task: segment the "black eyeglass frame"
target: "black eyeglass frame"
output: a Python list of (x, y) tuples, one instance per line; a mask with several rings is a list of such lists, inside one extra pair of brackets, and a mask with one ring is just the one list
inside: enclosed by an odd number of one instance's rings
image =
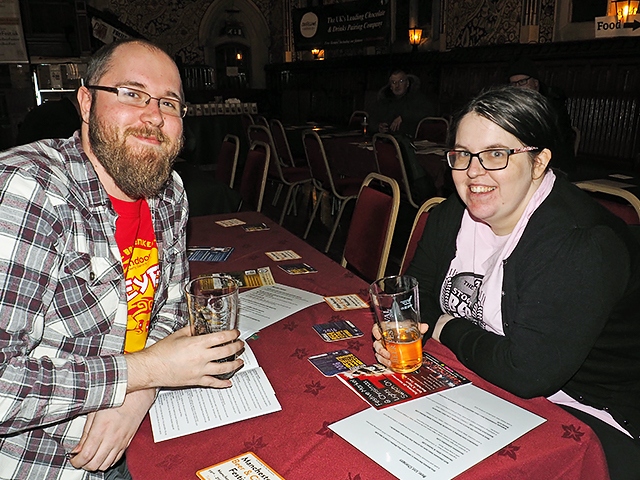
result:
[[(158, 101), (158, 106), (162, 113), (180, 118), (185, 118), (188, 109), (187, 105), (178, 99), (169, 97), (154, 97), (142, 90), (129, 87), (115, 87), (96, 85), (85, 85), (86, 88), (91, 89), (108, 92), (116, 94), (118, 101), (123, 104), (139, 108), (143, 108), (147, 106), (152, 99)], [(141, 95), (141, 98), (150, 97), (140, 105), (122, 102), (120, 98), (120, 90), (126, 90), (134, 92)], [(161, 100), (177, 101), (180, 106), (179, 115), (173, 115), (161, 109)]]
[(519, 87), (523, 86), (533, 78), (534, 77), (529, 76), (528, 77), (521, 79), (517, 81), (511, 82), (510, 83), (511, 86), (515, 86)]
[[(448, 165), (452, 170), (461, 171), (465, 171), (469, 169), (473, 158), (477, 158), (481, 166), (487, 171), (496, 171), (505, 169), (508, 165), (510, 156), (515, 154), (522, 153), (539, 151), (543, 149), (537, 147), (527, 146), (513, 149), (501, 148), (492, 148), (473, 153), (466, 150), (455, 149), (446, 151), (445, 156)], [(487, 168), (480, 157), (480, 155), (486, 152), (492, 152), (495, 151), (499, 151), (506, 152), (507, 156), (504, 166), (497, 168)], [(469, 160), (465, 168), (457, 168), (452, 165), (452, 160), (450, 159), (450, 155), (456, 153), (465, 153), (469, 154)]]

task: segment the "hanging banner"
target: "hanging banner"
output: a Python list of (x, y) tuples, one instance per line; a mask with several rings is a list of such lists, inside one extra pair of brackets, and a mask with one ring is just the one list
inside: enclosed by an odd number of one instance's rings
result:
[(390, 9), (388, 0), (358, 0), (351, 2), (295, 9), (293, 11), (294, 40), (296, 49), (301, 50), (340, 48), (352, 46), (380, 46), (388, 44), (390, 40)]
[(18, 0), (0, 0), (0, 63), (29, 63), (21, 21), (20, 10)]

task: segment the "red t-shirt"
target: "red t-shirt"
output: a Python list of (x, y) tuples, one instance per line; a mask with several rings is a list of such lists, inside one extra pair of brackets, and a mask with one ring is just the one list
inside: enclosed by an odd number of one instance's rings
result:
[(110, 197), (117, 215), (115, 236), (121, 255), (124, 273), (128, 306), (128, 320), (125, 344), (125, 354), (141, 350), (145, 345), (147, 337), (154, 296), (159, 278), (158, 250), (150, 212), (147, 202), (143, 199), (133, 202), (129, 202)]

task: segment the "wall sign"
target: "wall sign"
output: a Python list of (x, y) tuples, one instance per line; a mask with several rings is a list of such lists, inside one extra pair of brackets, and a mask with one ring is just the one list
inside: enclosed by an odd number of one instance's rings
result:
[(390, 10), (388, 0), (357, 0), (351, 2), (295, 9), (293, 11), (294, 39), (296, 50), (310, 50), (314, 48), (325, 49), (352, 46), (376, 46), (388, 44), (390, 37)]
[(640, 15), (629, 15), (626, 20), (620, 19), (616, 16), (595, 17), (595, 37), (600, 38), (624, 36), (640, 36)]
[(29, 59), (27, 53), (23, 30), (21, 20), (18, 0), (0, 0), (0, 63), (28, 63)]

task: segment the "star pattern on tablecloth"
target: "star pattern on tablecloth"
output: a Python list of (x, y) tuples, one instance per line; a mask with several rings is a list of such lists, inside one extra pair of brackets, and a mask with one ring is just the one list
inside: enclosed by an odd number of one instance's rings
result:
[(510, 444), (505, 447), (500, 450), (499, 449), (498, 455), (502, 456), (506, 456), (512, 459), (513, 460), (517, 460), (517, 452), (520, 448), (521, 447), (511, 444)]
[(355, 278), (355, 276), (352, 272), (348, 271), (347, 270), (344, 274), (344, 277), (347, 278), (352, 279), (350, 278)]
[(347, 346), (349, 350), (352, 350), (359, 351), (361, 347), (365, 345), (364, 343), (357, 339), (351, 339), (347, 341)]
[(356, 474), (355, 476), (352, 476), (351, 472), (349, 472), (347, 480), (361, 480), (361, 478), (360, 474)]
[(329, 428), (330, 422), (326, 421), (324, 421), (321, 429), (316, 432), (316, 434), (324, 436), (328, 438), (333, 438), (334, 434), (334, 432)]
[(318, 395), (319, 392), (325, 388), (319, 381), (316, 381), (309, 384), (306, 384), (305, 393), (310, 393), (314, 395), (314, 396)]
[(307, 348), (298, 348), (289, 356), (294, 357), (295, 357), (301, 360), (305, 358), (309, 355), (307, 350), (305, 349)]
[(293, 320), (288, 320), (287, 322), (283, 322), (282, 325), (284, 330), (288, 330), (291, 331), (295, 330), (298, 326), (298, 323)]
[(363, 288), (358, 291), (358, 295), (365, 301), (368, 302), (370, 301), (369, 297), (370, 293), (368, 288)]
[(162, 461), (155, 465), (165, 471), (171, 471), (175, 466), (183, 463), (183, 459), (181, 455), (171, 454), (164, 457)]
[(245, 448), (249, 451), (256, 451), (267, 446), (267, 445), (263, 440), (263, 436), (257, 437), (254, 435), (250, 441), (246, 441), (244, 442)]
[(569, 425), (562, 425), (564, 432), (561, 438), (570, 438), (580, 443), (585, 432), (580, 431), (582, 427), (571, 424)]

